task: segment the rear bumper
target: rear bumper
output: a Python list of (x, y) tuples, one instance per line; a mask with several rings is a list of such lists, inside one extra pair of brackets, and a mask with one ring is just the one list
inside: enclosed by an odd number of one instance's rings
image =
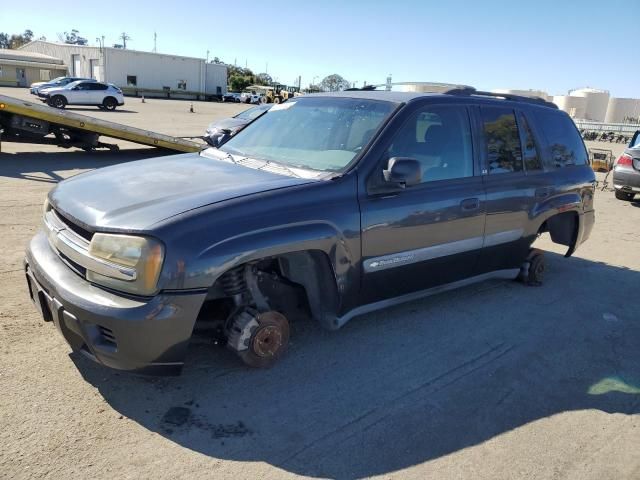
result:
[(613, 173), (613, 180), (614, 188), (617, 190), (629, 192), (635, 192), (640, 193), (640, 172), (634, 169), (615, 167)]
[(25, 270), (30, 295), (45, 321), (52, 321), (72, 349), (103, 365), (117, 369), (153, 374), (178, 374), (182, 368), (195, 321), (206, 293), (164, 294), (145, 300), (133, 299), (108, 292), (91, 284), (71, 270), (51, 248), (43, 232), (39, 232), (32, 240), (26, 253)]

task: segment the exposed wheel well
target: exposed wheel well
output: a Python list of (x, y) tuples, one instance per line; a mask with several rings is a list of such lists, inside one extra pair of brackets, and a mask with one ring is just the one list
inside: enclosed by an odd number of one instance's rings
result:
[(267, 302), (270, 308), (281, 311), (290, 319), (301, 315), (310, 316), (324, 327), (330, 329), (336, 329), (335, 321), (339, 302), (338, 290), (333, 269), (327, 254), (319, 250), (291, 252), (265, 258), (234, 266), (218, 278), (210, 288), (198, 319), (204, 321), (211, 318), (213, 310), (228, 310), (231, 297), (228, 286), (229, 275), (233, 274), (237, 278), (238, 272), (244, 272), (244, 280), (247, 285), (247, 301), (258, 305), (262, 302)]
[(571, 256), (576, 247), (579, 225), (579, 216), (574, 210), (570, 212), (565, 212), (554, 215), (546, 220), (541, 226), (538, 233), (542, 233), (549, 232), (552, 241), (558, 244), (568, 246), (569, 248), (565, 256)]

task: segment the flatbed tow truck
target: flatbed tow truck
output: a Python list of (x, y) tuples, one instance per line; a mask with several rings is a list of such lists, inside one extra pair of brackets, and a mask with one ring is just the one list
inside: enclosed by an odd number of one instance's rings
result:
[(59, 110), (51, 107), (3, 95), (0, 95), (0, 152), (2, 141), (13, 142), (56, 145), (65, 148), (76, 147), (89, 151), (104, 148), (115, 151), (119, 150), (118, 145), (104, 143), (99, 140), (100, 136), (104, 136), (150, 146), (184, 152), (196, 152), (207, 146), (182, 138), (149, 131), (87, 116), (72, 112)]

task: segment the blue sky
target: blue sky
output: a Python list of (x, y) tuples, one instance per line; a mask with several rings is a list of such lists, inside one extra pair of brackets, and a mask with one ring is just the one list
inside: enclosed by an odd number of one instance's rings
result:
[(34, 0), (25, 3), (2, 0), (0, 11), (0, 31), (15, 33), (28, 28), (55, 41), (58, 33), (75, 28), (92, 43), (103, 34), (108, 45), (118, 42), (117, 36), (124, 31), (130, 34), (129, 49), (152, 50), (154, 30), (158, 35), (158, 51), (205, 58), (207, 51), (229, 63), (246, 64), (257, 73), (266, 71), (283, 83), (291, 83), (300, 74), (304, 85), (335, 72), (354, 82), (383, 83), (389, 73), (395, 81), (434, 81), (469, 84), (481, 89), (502, 88), (540, 89), (552, 94), (561, 94), (572, 88), (586, 86), (607, 89), (615, 96), (640, 98), (640, 67), (634, 47), (637, 27), (628, 25), (627, 19), (640, 19), (640, 0), (578, 1), (555, 0), (517, 1), (394, 1), (372, 0), (293, 2), (184, 0), (180, 2), (157, 0), (90, 2), (57, 2)]

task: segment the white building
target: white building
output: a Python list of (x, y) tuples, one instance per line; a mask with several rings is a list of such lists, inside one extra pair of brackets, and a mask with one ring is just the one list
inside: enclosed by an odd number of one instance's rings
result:
[(591, 88), (587, 87), (569, 91), (569, 96), (578, 97), (584, 97), (586, 101), (584, 115), (584, 119), (599, 122), (604, 122), (606, 115), (610, 96), (608, 91)]
[(585, 115), (587, 100), (585, 97), (566, 95), (553, 96), (553, 102), (557, 105), (559, 109), (565, 111), (571, 118), (578, 119), (584, 119)]
[(60, 59), (37, 53), (17, 50), (5, 49), (0, 49), (0, 86), (25, 87), (35, 82), (46, 81), (66, 74), (67, 68)]
[(605, 123), (628, 123), (630, 119), (636, 119), (640, 118), (640, 100), (631, 98), (610, 98), (605, 119)]
[(114, 84), (124, 89), (125, 93), (142, 94), (146, 96), (170, 95), (176, 97), (221, 95), (227, 92), (227, 69), (225, 65), (206, 63), (205, 59), (157, 53), (107, 47), (73, 45), (36, 40), (23, 46), (20, 50), (39, 53), (60, 59), (67, 65), (69, 75), (88, 77)]

